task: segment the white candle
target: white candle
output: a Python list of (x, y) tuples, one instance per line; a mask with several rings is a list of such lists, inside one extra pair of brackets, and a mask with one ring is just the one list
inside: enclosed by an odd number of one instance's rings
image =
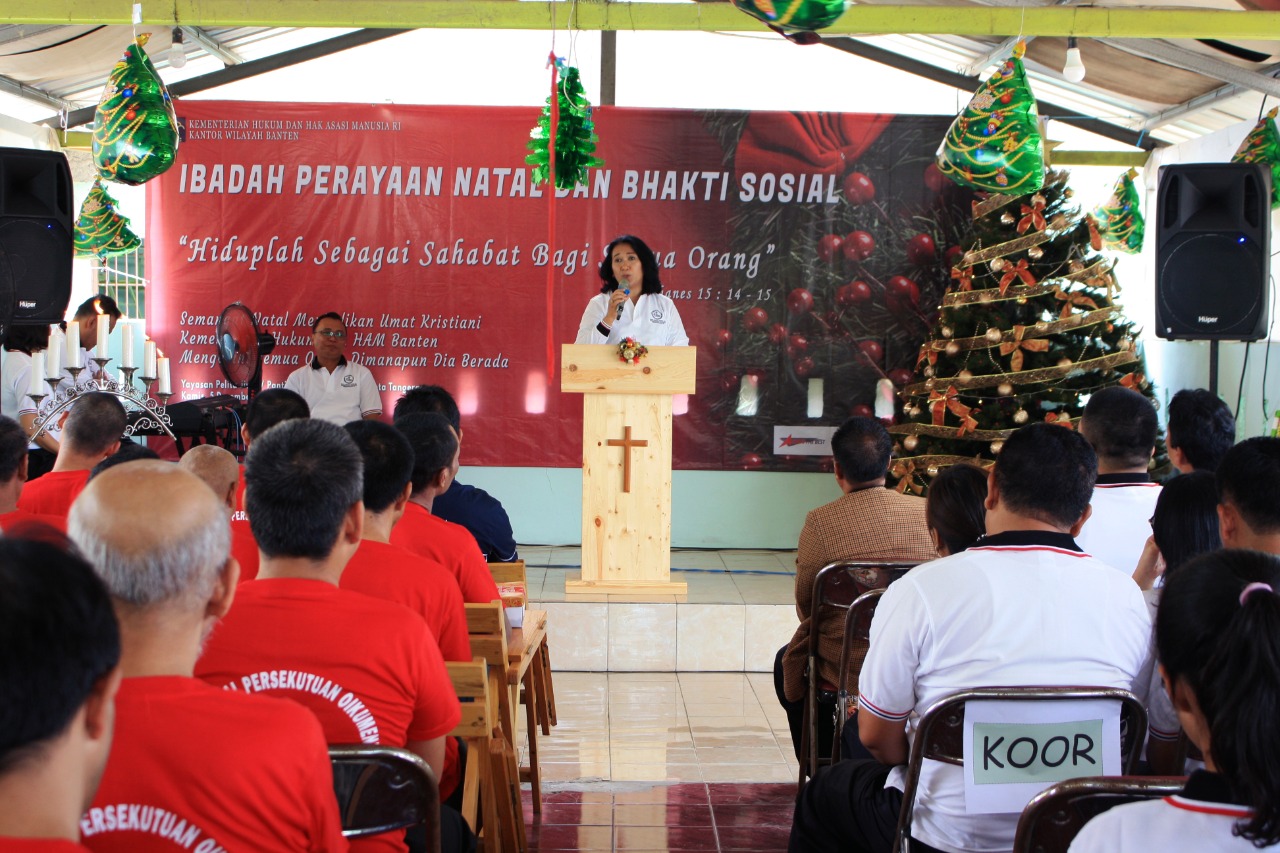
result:
[(46, 367), (46, 360), (44, 351), (35, 352), (31, 357), (31, 363), (28, 390), (28, 395), (42, 395), (45, 371)]
[(62, 347), (56, 344), (55, 340), (51, 335), (50, 345), (45, 352), (46, 358), (45, 377), (51, 380), (55, 380), (59, 378), (61, 369), (60, 357), (62, 353)]
[(65, 353), (64, 366), (68, 368), (82, 367), (80, 351), (80, 329), (78, 321), (70, 321), (67, 326), (65, 337)]
[(147, 339), (144, 343), (144, 355), (143, 376), (149, 378), (155, 378), (157, 374), (157, 351), (155, 342)]
[(126, 323), (122, 325), (122, 341), (121, 366), (127, 368), (135, 367), (133, 344), (133, 329), (132, 324)]
[(171, 381), (169, 363), (169, 359), (165, 357), (160, 357), (157, 359), (158, 371), (158, 394), (171, 394)]
[(97, 319), (97, 330), (95, 350), (97, 358), (105, 359), (108, 358), (110, 323), (110, 317), (105, 315), (99, 315)]

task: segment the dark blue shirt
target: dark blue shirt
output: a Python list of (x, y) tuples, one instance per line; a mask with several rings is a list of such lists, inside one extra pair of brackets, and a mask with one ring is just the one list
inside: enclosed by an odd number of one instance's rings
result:
[(460, 483), (455, 479), (446, 492), (435, 497), (430, 511), (435, 516), (466, 527), (475, 538), (488, 562), (509, 562), (519, 558), (509, 517), (499, 501), (481, 489)]

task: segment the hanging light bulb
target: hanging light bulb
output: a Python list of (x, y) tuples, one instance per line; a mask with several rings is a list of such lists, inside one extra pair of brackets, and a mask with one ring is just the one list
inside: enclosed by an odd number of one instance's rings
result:
[(1070, 82), (1081, 82), (1085, 77), (1086, 71), (1076, 37), (1072, 36), (1068, 38), (1068, 48), (1066, 54), (1066, 60), (1063, 70), (1063, 78)]
[(180, 69), (184, 67), (186, 63), (186, 55), (184, 49), (184, 32), (179, 26), (172, 29), (172, 42), (168, 57), (170, 67)]

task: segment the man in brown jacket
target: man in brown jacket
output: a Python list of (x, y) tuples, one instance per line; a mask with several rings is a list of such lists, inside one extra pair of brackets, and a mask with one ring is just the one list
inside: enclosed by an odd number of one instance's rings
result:
[[(856, 560), (896, 562), (924, 562), (937, 557), (925, 524), (925, 501), (884, 487), (892, 451), (892, 440), (882, 424), (873, 418), (853, 417), (840, 426), (831, 439), (835, 478), (843, 493), (838, 499), (809, 512), (799, 538), (795, 594), (800, 623), (790, 643), (778, 651), (774, 667), (775, 691), (788, 716), (794, 747), (799, 757), (807, 680), (806, 663), (813, 609), (812, 594), (813, 580), (822, 567), (837, 560)], [(843, 626), (843, 615), (836, 613), (821, 620), (818, 665), (819, 690), (835, 690)], [(831, 704), (820, 702), (818, 712), (819, 754), (829, 754), (834, 725)], [(855, 650), (855, 669), (867, 650)], [(856, 696), (856, 682), (849, 686)]]

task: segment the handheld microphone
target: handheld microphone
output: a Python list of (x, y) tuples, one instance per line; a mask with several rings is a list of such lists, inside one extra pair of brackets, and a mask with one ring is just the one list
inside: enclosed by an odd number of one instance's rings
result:
[[(616, 314), (615, 320), (620, 320), (622, 316), (625, 305), (625, 301), (618, 304), (618, 308)], [(624, 295), (629, 296), (630, 292), (629, 288), (623, 288)]]

